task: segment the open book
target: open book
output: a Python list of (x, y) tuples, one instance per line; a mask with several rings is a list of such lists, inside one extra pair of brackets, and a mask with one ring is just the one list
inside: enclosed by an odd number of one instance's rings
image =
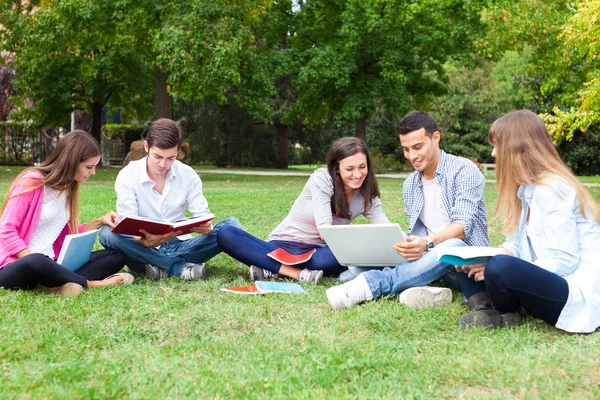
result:
[(498, 255), (506, 254), (502, 248), (495, 247), (475, 246), (460, 246), (458, 247), (440, 247), (442, 248), (435, 247), (432, 251), (436, 253), (440, 261), (453, 265), (461, 266), (466, 265), (485, 263), (493, 256)]
[(57, 259), (57, 263), (72, 271), (76, 271), (88, 261), (95, 242), (98, 230), (96, 229), (80, 233), (67, 235), (65, 239), (59, 255)]
[(160, 235), (181, 230), (183, 235), (184, 234), (190, 233), (192, 228), (199, 226), (214, 220), (215, 217), (212, 213), (204, 216), (184, 219), (173, 223), (145, 218), (139, 217), (126, 217), (118, 224), (113, 229), (111, 232), (136, 236), (143, 236), (139, 229), (143, 229), (152, 234)]
[(291, 254), (281, 248), (276, 249), (267, 254), (270, 257), (282, 264), (289, 265), (294, 265), (298, 264), (303, 263), (309, 260), (316, 251), (316, 249), (314, 249), (302, 254), (296, 255)]
[(306, 293), (299, 283), (282, 282), (278, 282), (256, 281), (255, 284), (256, 285), (225, 288), (219, 289), (222, 291), (240, 294), (255, 294), (278, 293)]

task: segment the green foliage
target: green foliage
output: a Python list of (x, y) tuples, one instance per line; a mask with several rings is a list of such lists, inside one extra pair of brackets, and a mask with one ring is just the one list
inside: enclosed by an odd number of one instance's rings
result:
[(561, 157), (577, 175), (600, 175), (600, 133), (600, 126), (596, 125), (592, 125), (589, 129), (584, 132), (579, 131), (575, 132), (570, 140), (565, 137), (558, 138), (556, 145)]
[(110, 139), (117, 139), (122, 138), (126, 136), (137, 136), (138, 139), (141, 139), (143, 130), (144, 129), (142, 125), (116, 124), (106, 124), (102, 126), (102, 131), (103, 135)]
[(89, 0), (44, 1), (40, 4), (10, 0), (3, 3), (0, 13), (3, 26), (0, 30), (0, 43), (4, 49), (15, 53), (14, 65), (17, 72), (14, 84), (18, 94), (16, 104), (23, 107), (28, 99), (35, 103), (34, 115), (39, 124), (60, 125), (67, 121), (73, 108), (85, 110), (97, 117), (103, 105), (110, 103), (129, 109), (145, 109), (152, 92), (152, 77), (149, 73), (149, 65), (144, 56), (147, 52), (146, 32), (139, 28), (143, 26), (142, 20), (149, 17), (140, 13), (143, 3), (134, 1), (118, 1), (101, 2)]
[[(252, 86), (256, 91), (269, 90), (269, 72), (256, 67), (251, 61), (256, 59), (257, 41), (253, 28), (267, 10), (268, 0), (233, 0), (225, 2), (219, 2), (204, 0), (194, 0), (181, 2), (167, 2), (161, 12), (161, 22), (153, 42), (153, 48), (157, 55), (156, 61), (161, 70), (168, 73), (172, 91), (181, 99), (192, 100), (214, 99), (221, 104), (227, 103), (232, 89), (247, 83), (251, 80), (259, 82)], [(248, 104), (250, 109), (265, 119), (270, 119), (270, 110), (263, 105), (254, 107)], [(258, 100), (267, 98), (258, 91), (255, 95)]]
[(546, 122), (555, 140), (564, 136), (570, 141), (577, 130), (584, 131), (591, 125), (600, 121), (598, 110), (600, 110), (600, 64), (597, 57), (598, 45), (597, 40), (600, 30), (597, 21), (600, 16), (600, 1), (596, 0), (569, 1), (529, 0), (516, 2), (508, 0), (498, 2), (487, 10), (485, 17), (491, 30), (484, 44), (491, 57), (507, 48), (516, 48), (521, 49), (530, 46), (533, 50), (529, 70), (542, 78), (538, 87), (542, 95), (546, 97), (545, 106), (539, 111)]
[(432, 112), (437, 119), (442, 135), (442, 148), (451, 153), (484, 163), (494, 163), (488, 141), (488, 132), (491, 125), (496, 119), (516, 109), (525, 108), (534, 108), (534, 93), (528, 84), (533, 79), (528, 71), (530, 52), (526, 48), (523, 54), (509, 51), (497, 62), (482, 61), (474, 68), (468, 68), (455, 62), (446, 64), (445, 68), (449, 77), (448, 94), (432, 102)]
[(377, 1), (348, 0), (337, 2), (317, 0), (303, 3), (299, 18), (301, 27), (290, 42), (297, 50), (300, 60), (298, 76), (294, 79), (299, 95), (290, 115), (300, 117), (306, 124), (318, 124), (327, 120), (333, 111), (337, 124), (351, 123), (370, 116), (378, 109), (390, 110), (399, 113), (426, 102), (429, 96), (443, 92), (444, 71), (442, 66), (450, 57), (466, 58), (476, 37), (481, 34), (480, 11), (486, 2), (457, 0), (412, 2), (403, 0)]

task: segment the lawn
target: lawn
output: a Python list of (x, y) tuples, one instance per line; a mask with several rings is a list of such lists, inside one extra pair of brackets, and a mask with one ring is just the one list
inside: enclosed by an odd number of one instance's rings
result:
[[(333, 311), (325, 299), (325, 289), (337, 282), (328, 279), (323, 286), (304, 285), (307, 295), (240, 296), (219, 291), (220, 287), (250, 284), (247, 267), (222, 254), (208, 262), (208, 281), (189, 282), (174, 278), (153, 283), (140, 278), (131, 286), (89, 290), (79, 297), (69, 298), (26, 292), (0, 291), (0, 369), (2, 398), (408, 398), (600, 398), (600, 334), (569, 335), (532, 318), (517, 329), (459, 331), (456, 321), (465, 310), (458, 292), (453, 303), (439, 308), (417, 311), (406, 308), (394, 298), (381, 299), (347, 310)], [(202, 178), (210, 209), (220, 219), (235, 215), (249, 232), (264, 238), (286, 214), (307, 178), (236, 175), (206, 174)], [(114, 208), (115, 197), (113, 185), (117, 170), (100, 170), (81, 190), (81, 216), (86, 221)], [(382, 202), (389, 217), (406, 228), (401, 192), (401, 180), (381, 178)], [(0, 192), (3, 196), (18, 170), (0, 166)], [(497, 200), (494, 185), (486, 186), (486, 200), (490, 214)], [(499, 245), (503, 239), (496, 221), (490, 227), (492, 244)], [(600, 188), (591, 188), (593, 195), (600, 203)]]

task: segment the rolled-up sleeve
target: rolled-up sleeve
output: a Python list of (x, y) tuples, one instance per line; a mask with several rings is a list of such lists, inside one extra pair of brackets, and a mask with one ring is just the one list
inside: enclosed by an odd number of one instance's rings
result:
[(509, 251), (514, 257), (520, 258), (519, 246), (518, 241), (518, 233), (515, 234), (510, 236), (506, 238), (505, 242), (499, 246)]
[(333, 184), (329, 175), (322, 171), (317, 171), (312, 174), (307, 183), (306, 186), (310, 193), (311, 197), (313, 212), (315, 223), (318, 226), (325, 223), (331, 223), (333, 219), (331, 207), (331, 198), (333, 195)]
[(115, 190), (117, 197), (117, 204), (116, 202), (117, 213), (121, 219), (130, 216), (139, 216), (137, 196), (133, 180), (129, 171), (123, 169), (119, 173), (115, 182)]
[(210, 213), (208, 206), (208, 202), (206, 198), (203, 194), (202, 187), (202, 182), (199, 176), (195, 171), (191, 170), (189, 175), (185, 177), (189, 187), (188, 191), (187, 200), (186, 198), (188, 210), (194, 217), (202, 216)]
[(450, 218), (452, 223), (458, 222), (463, 226), (464, 234), (466, 238), (471, 236), (475, 219), (480, 211), (479, 204), (484, 195), (485, 179), (477, 168), (467, 165), (463, 165), (456, 176), (456, 181), (455, 186), (456, 191), (454, 205), (451, 209)]
[(535, 260), (534, 264), (551, 272), (556, 273), (561, 276), (570, 275), (579, 265), (579, 240), (577, 230), (577, 221), (574, 209), (578, 204), (575, 191), (565, 184), (544, 185), (537, 186), (535, 195), (536, 199), (535, 205), (540, 208), (542, 219), (543, 232), (540, 233), (547, 251), (545, 255)]

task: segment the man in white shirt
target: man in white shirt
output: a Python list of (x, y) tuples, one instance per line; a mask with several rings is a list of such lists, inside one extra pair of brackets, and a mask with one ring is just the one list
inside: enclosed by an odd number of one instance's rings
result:
[[(115, 185), (117, 197), (117, 212), (120, 218), (131, 216), (174, 222), (185, 217), (186, 208), (195, 218), (209, 214), (208, 203), (202, 192), (202, 183), (197, 173), (190, 167), (175, 159), (182, 144), (182, 134), (180, 128), (174, 121), (167, 119), (160, 119), (150, 124), (144, 145), (147, 156), (140, 160), (131, 162), (119, 172)], [(100, 242), (106, 249), (118, 249), (125, 253), (127, 258), (126, 263), (132, 272), (145, 273), (148, 279), (155, 280), (171, 276), (178, 276), (188, 280), (206, 279), (205, 262), (222, 251), (217, 242), (217, 230), (224, 225), (241, 226), (235, 218), (228, 218), (215, 225), (210, 221), (193, 229), (199, 236), (185, 235), (179, 237), (180, 231), (161, 235), (154, 235), (142, 230), (145, 236), (137, 237), (112, 233), (111, 227), (105, 226), (100, 230)]]

